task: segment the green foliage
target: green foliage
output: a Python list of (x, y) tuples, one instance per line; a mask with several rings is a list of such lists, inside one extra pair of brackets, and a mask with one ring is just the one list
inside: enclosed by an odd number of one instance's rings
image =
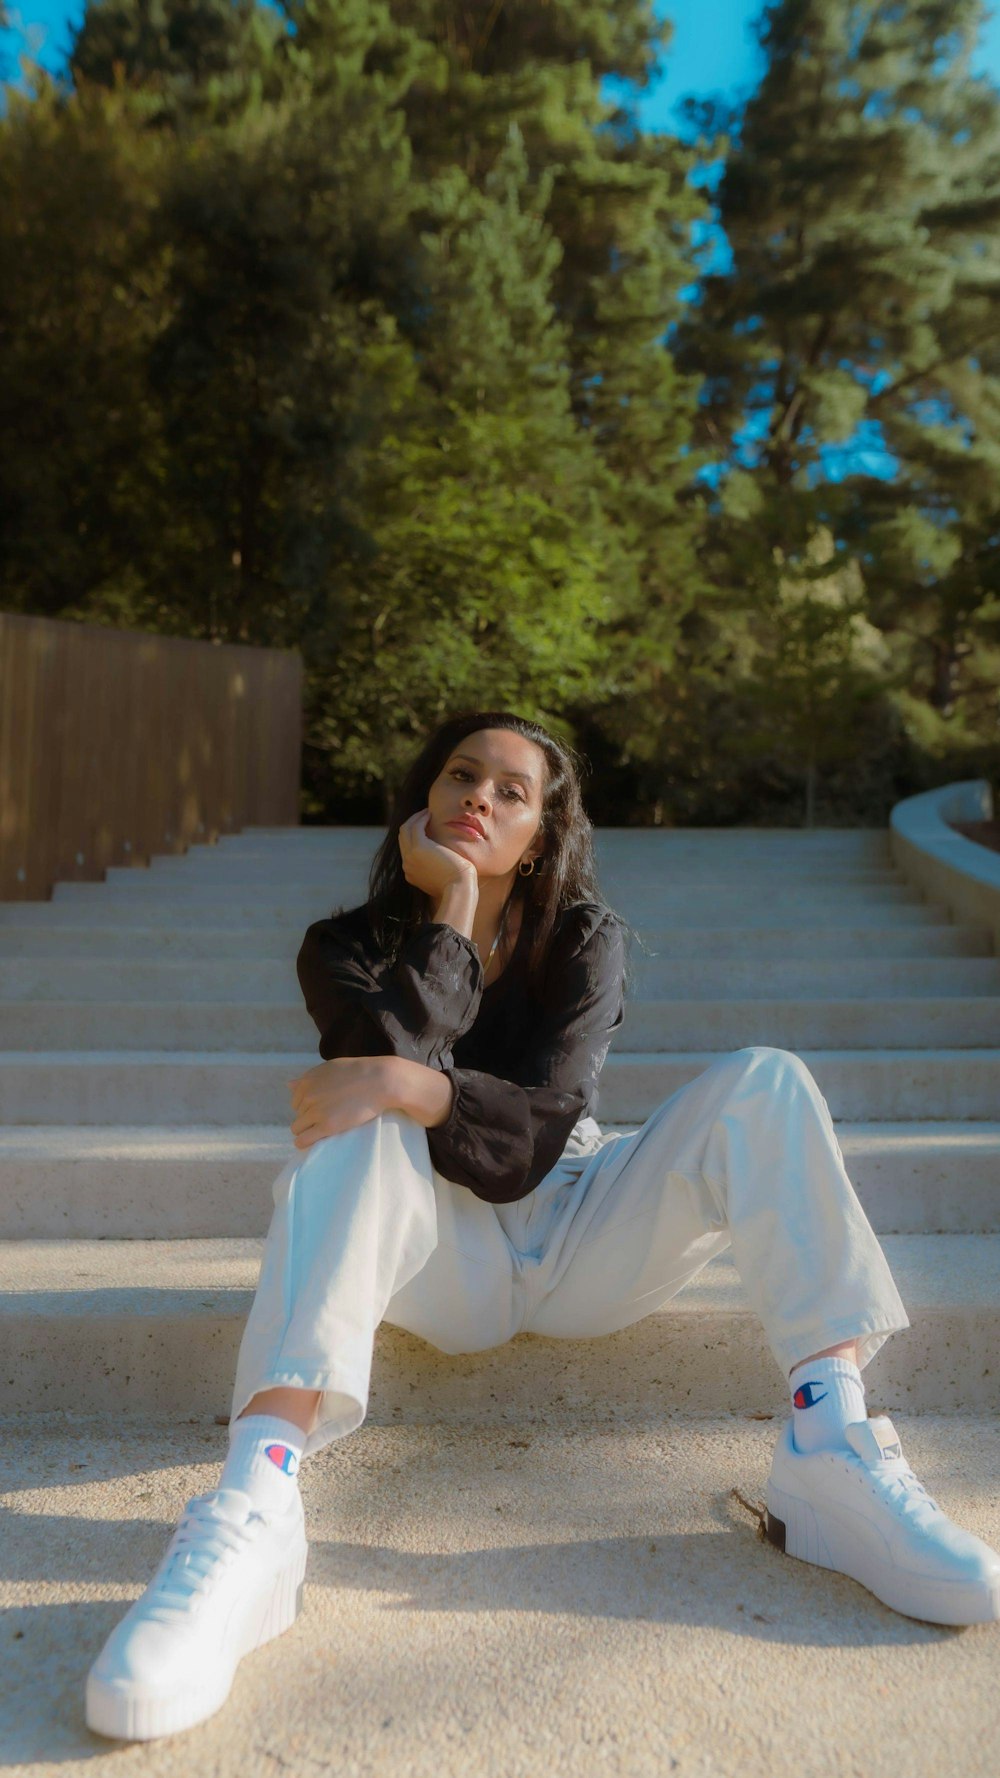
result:
[[(767, 72), (741, 117), (714, 104), (689, 106), (690, 116), (727, 146), (718, 210), (734, 254), (732, 271), (706, 279), (705, 301), (687, 317), (674, 345), (677, 364), (706, 378), (694, 437), (716, 446), (721, 495), (708, 520), (720, 587), (739, 578), (763, 610), (781, 610), (776, 587), (782, 567), (825, 531), (860, 573), (859, 606), (885, 643), (859, 691), (869, 702), (881, 692), (915, 745), (960, 757), (972, 733), (987, 747), (998, 740), (995, 595), (1000, 561), (997, 485), (1000, 327), (991, 295), (1000, 277), (994, 156), (1000, 116), (995, 88), (969, 76), (968, 61), (985, 15), (979, 0), (918, 0), (893, 8), (874, 0), (781, 0), (765, 9), (759, 25)], [(753, 751), (798, 732), (808, 760), (817, 757), (807, 736), (823, 732), (827, 767), (858, 757), (851, 685), (846, 680), (820, 723), (816, 684), (842, 675), (829, 658), (829, 620), (804, 612), (775, 657), (774, 695), (759, 693)], [(897, 465), (887, 477), (857, 470), (839, 479), (827, 474), (830, 447), (856, 436)], [(815, 653), (814, 669), (793, 668), (788, 649)], [(930, 710), (914, 723), (912, 698)]]
[[(415, 741), (445, 712), (471, 704), (512, 705), (583, 745), (594, 763), (590, 809), (603, 821), (884, 820), (890, 802), (940, 772), (1000, 754), (1000, 356), (996, 90), (967, 70), (983, 0), (772, 0), (759, 19), (766, 74), (742, 112), (692, 100), (699, 146), (639, 131), (629, 110), (601, 99), (603, 77), (643, 84), (671, 40), (648, 0), (462, 0), (236, 0), (97, 0), (85, 11), (62, 86), (39, 69), (29, 98), (11, 91), (0, 127), (0, 505), (0, 601), (6, 608), (195, 636), (300, 647), (307, 669), (305, 813), (379, 815)], [(702, 275), (695, 243), (713, 202), (696, 176), (714, 156), (725, 163), (714, 199), (733, 265)], [(857, 444), (889, 454), (891, 474), (869, 473)], [(830, 469), (835, 448), (856, 453), (845, 476)]]

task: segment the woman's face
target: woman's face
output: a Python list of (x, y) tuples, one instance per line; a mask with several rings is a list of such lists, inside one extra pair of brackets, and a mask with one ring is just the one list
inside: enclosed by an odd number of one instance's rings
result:
[[(480, 879), (507, 875), (516, 869), (522, 858), (537, 856), (541, 848), (532, 845), (541, 818), (545, 757), (540, 746), (511, 730), (489, 728), (471, 733), (458, 742), (429, 789), (427, 837), (474, 860)], [(469, 816), (482, 827), (482, 834), (452, 823)]]

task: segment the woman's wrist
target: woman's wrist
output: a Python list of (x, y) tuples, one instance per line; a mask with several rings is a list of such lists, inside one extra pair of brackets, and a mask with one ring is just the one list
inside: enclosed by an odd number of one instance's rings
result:
[(432, 922), (449, 924), (471, 941), (473, 924), (478, 905), (479, 894), (478, 877), (470, 873), (467, 879), (448, 884), (437, 899), (432, 904), (430, 918)]
[(436, 1127), (446, 1122), (452, 1108), (454, 1090), (448, 1077), (442, 1072), (406, 1058), (392, 1056), (383, 1058), (385, 1110), (402, 1110), (426, 1128)]
[(345, 1060), (349, 1061), (351, 1068), (356, 1071), (355, 1080), (369, 1102), (375, 1104), (380, 1112), (393, 1108), (395, 1084), (392, 1065), (400, 1059), (394, 1056), (365, 1056), (344, 1059), (338, 1058), (321, 1065), (333, 1073), (345, 1066)]

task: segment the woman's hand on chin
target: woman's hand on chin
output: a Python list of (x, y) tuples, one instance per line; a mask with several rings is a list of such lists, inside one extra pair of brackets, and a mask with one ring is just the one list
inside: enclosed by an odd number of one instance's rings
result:
[(327, 1136), (346, 1131), (372, 1120), (389, 1108), (391, 1075), (386, 1066), (391, 1056), (335, 1058), (321, 1062), (296, 1079), (286, 1083), (291, 1089), (291, 1102), (295, 1116), (290, 1126), (296, 1148), (305, 1149)]
[(429, 807), (416, 812), (400, 825), (398, 836), (404, 875), (409, 883), (424, 891), (436, 903), (446, 890), (457, 884), (464, 884), (473, 888), (478, 899), (478, 873), (473, 861), (427, 837), (427, 828), (430, 818)]

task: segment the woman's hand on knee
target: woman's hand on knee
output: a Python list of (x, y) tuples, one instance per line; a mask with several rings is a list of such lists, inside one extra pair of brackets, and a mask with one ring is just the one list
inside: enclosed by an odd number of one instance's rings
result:
[(322, 1062), (289, 1083), (294, 1118), (290, 1125), (296, 1148), (306, 1149), (325, 1137), (352, 1129), (381, 1115), (390, 1105), (389, 1073), (385, 1066), (389, 1058), (379, 1056), (336, 1058)]

